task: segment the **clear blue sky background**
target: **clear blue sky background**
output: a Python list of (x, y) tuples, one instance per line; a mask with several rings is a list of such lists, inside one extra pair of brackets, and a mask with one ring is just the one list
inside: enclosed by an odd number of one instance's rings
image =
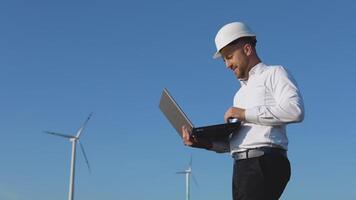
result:
[(289, 156), (292, 164), (292, 177), (282, 198), (290, 200), (311, 199), (356, 199), (356, 152), (355, 148), (356, 136), (354, 128), (356, 107), (355, 82), (356, 5), (352, 0), (328, 1), (190, 1), (186, 0), (174, 1), (37, 1), (3, 0), (0, 4), (0, 120), (0, 200), (62, 200), (67, 198), (71, 146), (67, 140), (41, 133), (45, 130), (74, 134), (90, 112), (95, 112), (82, 138), (93, 172), (88, 172), (83, 158), (78, 151), (75, 199), (81, 200), (142, 199), (146, 200), (161, 199), (179, 200), (184, 198), (184, 176), (174, 174), (186, 168), (191, 154), (193, 155), (193, 170), (200, 186), (192, 186), (192, 199), (231, 199), (231, 186), (232, 160), (228, 154), (222, 154), (184, 147), (173, 129), (157, 107), (162, 89), (167, 86), (196, 126), (222, 122), (225, 110), (232, 105), (233, 95), (240, 86), (233, 74), (225, 68), (222, 60), (213, 60), (215, 34), (222, 25), (234, 21), (244, 21), (257, 33), (259, 54), (265, 64), (280, 64), (288, 68), (298, 82), (305, 101), (306, 115), (303, 123), (290, 125), (288, 131), (290, 142)]

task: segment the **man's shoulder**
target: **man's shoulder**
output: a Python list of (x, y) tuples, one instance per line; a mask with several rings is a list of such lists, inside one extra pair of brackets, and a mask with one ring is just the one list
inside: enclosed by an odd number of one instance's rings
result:
[(264, 69), (265, 69), (264, 72), (271, 73), (271, 72), (286, 71), (285, 67), (281, 65), (263, 65), (265, 66)]
[(288, 76), (288, 71), (284, 66), (280, 65), (265, 65), (263, 72), (263, 74), (270, 76), (278, 76), (283, 75)]

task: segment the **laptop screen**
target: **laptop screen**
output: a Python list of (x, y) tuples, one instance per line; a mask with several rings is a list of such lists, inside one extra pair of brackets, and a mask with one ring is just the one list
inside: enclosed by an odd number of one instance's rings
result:
[(193, 125), (179, 106), (175, 101), (166, 88), (164, 88), (164, 89), (161, 96), (159, 107), (160, 109), (169, 121), (179, 134), (182, 138), (182, 130), (181, 130), (183, 125), (187, 127), (189, 129), (193, 129)]

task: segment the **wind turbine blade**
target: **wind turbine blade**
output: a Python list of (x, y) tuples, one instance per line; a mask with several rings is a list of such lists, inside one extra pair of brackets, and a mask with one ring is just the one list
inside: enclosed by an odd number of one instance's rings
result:
[(199, 188), (199, 185), (194, 175), (192, 174), (191, 173), (193, 181), (198, 188)]
[(87, 123), (91, 117), (93, 113), (90, 113), (89, 115), (83, 124), (80, 128), (77, 133), (77, 136), (75, 137), (79, 138), (85, 127)]
[(81, 150), (85, 159), (89, 172), (91, 173), (91, 169), (89, 163), (89, 162), (86, 155), (83, 144), (79, 141), (81, 140), (78, 140), (79, 144), (80, 144)]
[(184, 171), (179, 171), (181, 172), (176, 172), (176, 174), (186, 174), (186, 172)]
[(62, 137), (69, 138), (70, 139), (75, 137), (73, 136), (60, 133), (53, 132), (49, 131), (45, 131), (43, 132), (49, 134)]

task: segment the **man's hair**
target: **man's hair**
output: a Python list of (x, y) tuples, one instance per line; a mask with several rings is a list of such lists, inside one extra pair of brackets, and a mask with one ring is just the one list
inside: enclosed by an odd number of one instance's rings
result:
[(243, 37), (239, 38), (233, 41), (226, 46), (230, 45), (234, 45), (239, 43), (243, 43), (243, 45), (245, 44), (249, 44), (253, 47), (255, 48), (256, 47), (256, 43), (257, 43), (256, 37)]

